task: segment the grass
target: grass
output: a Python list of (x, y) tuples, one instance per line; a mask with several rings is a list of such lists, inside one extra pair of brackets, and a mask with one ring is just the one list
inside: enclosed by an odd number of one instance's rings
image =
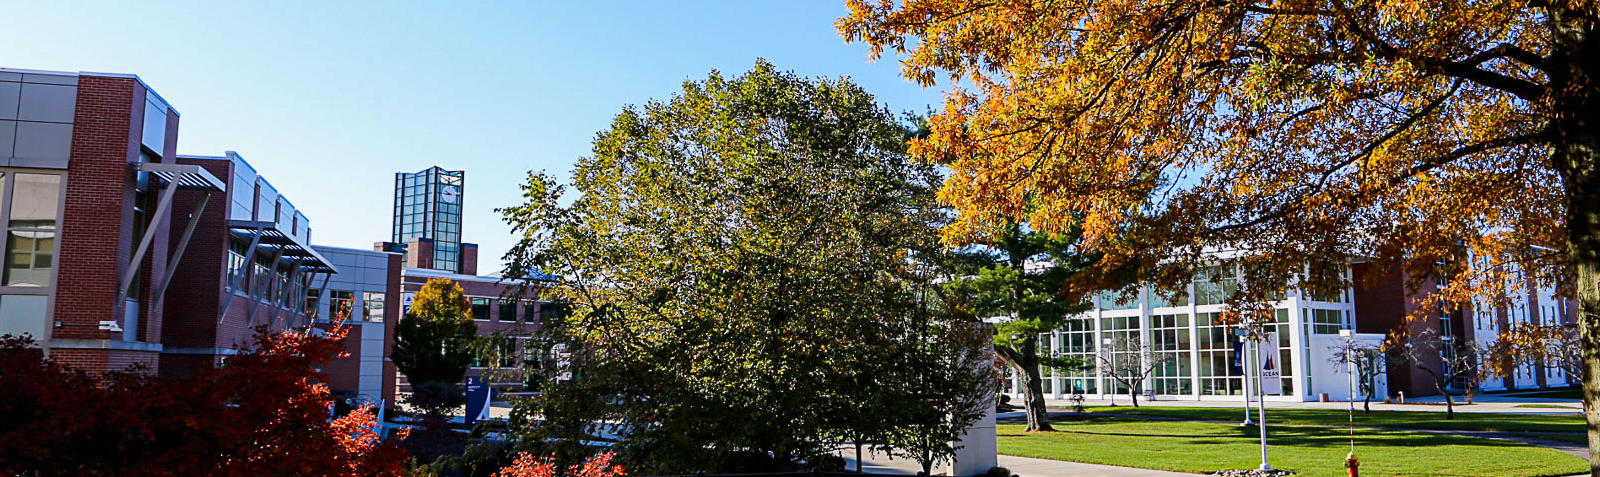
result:
[(1541, 404), (1520, 404), (1513, 406), (1517, 408), (1529, 408), (1552, 409), (1581, 410), (1578, 408), (1573, 406), (1565, 405)]
[[(1259, 463), (1257, 428), (1219, 423), (1144, 420), (1120, 418), (1095, 418), (1089, 420), (1057, 423), (1058, 432), (1026, 433), (1021, 425), (1000, 425), (998, 431), (999, 453), (1009, 455), (1185, 472), (1213, 472), (1218, 470), (1255, 468)], [(1365, 475), (1545, 476), (1586, 472), (1589, 466), (1584, 460), (1555, 450), (1521, 444), (1477, 438), (1386, 430), (1358, 430), (1356, 447)], [(1274, 426), (1267, 429), (1271, 465), (1311, 476), (1344, 475), (1343, 463), (1349, 440), (1345, 429), (1316, 426)]]
[[(1582, 415), (1550, 415), (1495, 413), (1474, 413), (1456, 412), (1455, 419), (1447, 420), (1442, 409), (1431, 409), (1427, 412), (1409, 411), (1375, 411), (1363, 414), (1358, 408), (1355, 417), (1357, 426), (1394, 428), (1398, 429), (1467, 430), (1515, 432), (1585, 432), (1586, 428)], [(1243, 410), (1238, 408), (1144, 407), (1090, 407), (1089, 412), (1200, 420), (1235, 421), (1240, 420)], [(1269, 404), (1267, 411), (1268, 424), (1308, 425), (1338, 427), (1347, 425), (1347, 411), (1332, 409), (1273, 409)]]
[(1572, 434), (1550, 433), (1525, 433), (1530, 437), (1576, 444), (1586, 445), (1588, 443), (1586, 434)]
[(1577, 400), (1582, 400), (1583, 397), (1581, 388), (1568, 388), (1564, 389), (1522, 393), (1524, 392), (1511, 392), (1505, 393), (1505, 397), (1524, 398), (1564, 399)]

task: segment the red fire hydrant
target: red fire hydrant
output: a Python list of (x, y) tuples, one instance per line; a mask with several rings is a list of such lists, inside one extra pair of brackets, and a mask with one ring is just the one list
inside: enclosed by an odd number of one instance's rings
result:
[(1345, 464), (1349, 477), (1359, 477), (1359, 466), (1360, 464), (1353, 451), (1347, 455), (1347, 458)]

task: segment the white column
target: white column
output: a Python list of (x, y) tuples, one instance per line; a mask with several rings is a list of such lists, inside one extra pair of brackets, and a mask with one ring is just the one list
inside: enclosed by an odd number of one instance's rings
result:
[(1188, 292), (1188, 303), (1186, 307), (1189, 314), (1190, 346), (1189, 344), (1190, 361), (1191, 398), (1196, 401), (1200, 400), (1201, 392), (1199, 377), (1199, 363), (1198, 314), (1193, 291), (1193, 283), (1185, 285)]
[[(1151, 350), (1150, 355), (1154, 354), (1152, 335), (1152, 309), (1150, 305), (1149, 295), (1151, 290), (1145, 286), (1140, 286), (1137, 294), (1139, 315), (1138, 320), (1141, 349), (1136, 350), (1135, 356), (1142, 360), (1147, 356), (1146, 349)], [(1154, 391), (1153, 379), (1146, 379), (1141, 386), (1139, 393), (1149, 395)], [(1140, 361), (1140, 369), (1147, 363)]]
[[(1304, 336), (1304, 311), (1302, 307), (1301, 293), (1297, 290), (1288, 296), (1288, 305), (1291, 364), (1295, 370), (1294, 383), (1295, 392), (1303, 401), (1310, 391), (1307, 385), (1309, 380), (1309, 369), (1304, 357), (1308, 342), (1308, 337)], [(1273, 343), (1272, 349), (1276, 350), (1277, 343)]]

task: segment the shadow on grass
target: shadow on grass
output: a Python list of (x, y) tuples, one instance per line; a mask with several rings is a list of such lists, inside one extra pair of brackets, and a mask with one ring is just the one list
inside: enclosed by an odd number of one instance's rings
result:
[[(1239, 439), (1259, 439), (1259, 428), (1255, 426), (1236, 426), (1208, 423), (1194, 423), (1209, 427), (1214, 426), (1215, 432), (1199, 432), (1185, 428), (1183, 432), (1166, 432), (1149, 427), (1172, 421), (1150, 421), (1122, 418), (1103, 418), (1078, 421), (1052, 421), (1059, 426), (1054, 433), (1090, 436), (1168, 438), (1184, 439), (1193, 444), (1227, 444)], [(1358, 429), (1355, 438), (1356, 446), (1407, 447), (1460, 446), (1526, 447), (1530, 444), (1479, 437), (1390, 430)], [(1267, 436), (1270, 444), (1312, 448), (1333, 448), (1350, 446), (1350, 438), (1345, 429), (1333, 427), (1302, 425), (1268, 425)], [(1023, 438), (1031, 436), (1049, 435), (1053, 433), (1000, 432), (997, 436)], [(1111, 429), (1096, 429), (1128, 424), (1141, 424), (1141, 430)]]

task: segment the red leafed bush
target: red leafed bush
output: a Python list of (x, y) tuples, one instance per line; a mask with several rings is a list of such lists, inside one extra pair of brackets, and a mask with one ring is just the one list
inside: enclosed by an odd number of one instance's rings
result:
[(0, 402), (0, 475), (397, 475), (404, 472), (406, 456), (396, 445), (380, 441), (373, 431), (376, 420), (368, 407), (330, 421), (331, 394), (318, 368), (343, 353), (346, 327), (336, 326), (322, 334), (298, 331), (271, 333), (258, 328), (252, 349), (229, 358), (224, 366), (187, 379), (160, 378), (138, 369), (96, 377), (48, 359), (25, 338), (0, 337)]
[(550, 457), (536, 458), (525, 452), (520, 452), (512, 465), (507, 467), (496, 473), (494, 477), (619, 477), (628, 475), (621, 466), (610, 464), (614, 454), (609, 452), (599, 454), (586, 459), (583, 463), (570, 466), (567, 473), (563, 475), (557, 472), (557, 468)]

